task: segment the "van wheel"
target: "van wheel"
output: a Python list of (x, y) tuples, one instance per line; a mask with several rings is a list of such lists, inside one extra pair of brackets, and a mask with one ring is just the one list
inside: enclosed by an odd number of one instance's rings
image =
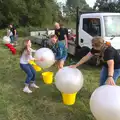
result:
[(90, 48), (89, 48), (85, 46), (81, 48), (76, 48), (76, 55), (75, 55), (77, 59), (82, 59), (86, 54), (87, 56), (88, 52), (90, 52)]
[(89, 65), (96, 66), (97, 62), (97, 58), (94, 56), (87, 62)]
[[(76, 54), (76, 58), (80, 60), (81, 59), (90, 52), (90, 48), (89, 48), (85, 46), (81, 48), (77, 48), (76, 52), (77, 50)], [(96, 66), (97, 62), (97, 58), (94, 56), (86, 63), (93, 66)], [(98, 65), (99, 66), (102, 64)]]
[(99, 63), (101, 64), (97, 65), (97, 60), (96, 56), (94, 56), (87, 62), (89, 65), (96, 66), (101, 66), (102, 64), (102, 62)]

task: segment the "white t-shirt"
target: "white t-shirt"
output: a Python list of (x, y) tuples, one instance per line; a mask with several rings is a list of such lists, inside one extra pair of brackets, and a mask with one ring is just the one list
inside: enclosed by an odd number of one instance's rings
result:
[(13, 35), (13, 32), (12, 34), (11, 30), (8, 29), (7, 32), (7, 34), (9, 37)]
[(36, 52), (36, 50), (30, 49), (30, 55), (28, 55), (26, 50), (24, 51), (20, 58), (20, 63), (23, 64), (28, 64), (30, 60), (31, 60), (35, 59), (32, 57), (32, 52)]

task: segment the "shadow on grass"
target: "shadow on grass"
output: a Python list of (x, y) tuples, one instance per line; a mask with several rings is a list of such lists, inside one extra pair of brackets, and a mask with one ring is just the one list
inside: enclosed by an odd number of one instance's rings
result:
[(82, 99), (89, 99), (90, 98), (92, 93), (87, 90), (83, 87), (78, 93), (78, 95), (77, 93), (78, 99), (84, 98)]
[[(41, 93), (42, 91), (41, 95), (44, 96), (48, 97), (46, 98), (53, 102), (57, 103), (61, 103), (62, 99), (61, 97), (61, 93), (57, 90), (54, 84), (54, 83), (49, 85), (45, 84), (42, 80), (41, 82)], [(45, 89), (46, 89), (46, 90), (45, 91)]]

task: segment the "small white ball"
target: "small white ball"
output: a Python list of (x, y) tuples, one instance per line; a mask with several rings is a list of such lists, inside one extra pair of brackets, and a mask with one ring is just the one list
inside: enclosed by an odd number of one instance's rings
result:
[(76, 68), (65, 67), (61, 69), (56, 73), (55, 78), (55, 84), (58, 90), (64, 93), (71, 94), (77, 92), (82, 88), (83, 84), (83, 76), (81, 72)]
[(97, 120), (120, 120), (120, 88), (119, 86), (115, 86), (105, 85), (103, 86), (102, 86), (96, 89), (93, 93), (90, 99), (90, 108), (92, 113), (96, 119)]
[(36, 61), (36, 64), (40, 66), (40, 67), (44, 69), (47, 68), (51, 67), (55, 62), (55, 56), (51, 49), (47, 48), (40, 48), (40, 49), (36, 51), (35, 56), (36, 59), (38, 59), (42, 57), (44, 60), (45, 61)]

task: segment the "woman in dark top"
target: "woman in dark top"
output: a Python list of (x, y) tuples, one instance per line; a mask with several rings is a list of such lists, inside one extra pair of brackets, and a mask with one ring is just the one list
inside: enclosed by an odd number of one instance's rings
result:
[(11, 38), (11, 42), (14, 46), (14, 44), (17, 45), (17, 40), (16, 42), (18, 35), (16, 29), (14, 26), (15, 25), (10, 24), (9, 26), (10, 28), (11, 33), (12, 31), (12, 36), (9, 38)]
[(115, 84), (117, 80), (120, 75), (120, 58), (119, 54), (116, 49), (111, 46), (106, 44), (104, 40), (100, 37), (94, 37), (92, 40), (92, 47), (93, 47), (89, 53), (85, 56), (75, 65), (69, 66), (72, 67), (77, 67), (82, 64), (89, 60), (93, 55), (96, 55), (97, 57), (97, 61), (99, 64), (101, 60), (103, 63), (103, 65), (100, 76), (100, 86), (105, 84), (106, 83), (111, 85), (115, 85)]

